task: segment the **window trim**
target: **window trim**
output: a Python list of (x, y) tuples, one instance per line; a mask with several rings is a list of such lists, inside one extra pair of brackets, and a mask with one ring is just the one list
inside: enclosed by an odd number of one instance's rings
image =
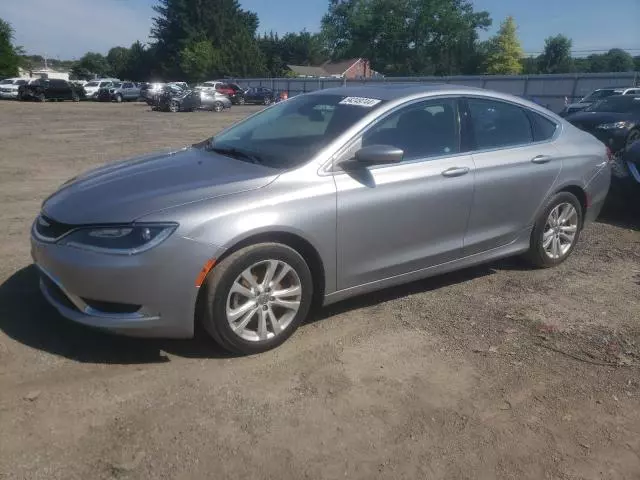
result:
[[(564, 127), (562, 123), (543, 113), (538, 110), (531, 109), (530, 107), (512, 101), (479, 95), (470, 95), (466, 94), (461, 97), (467, 109), (469, 119), (465, 127), (470, 129), (469, 137), (470, 143), (470, 148), (469, 153), (473, 154), (490, 152), (516, 148), (520, 148), (544, 144), (553, 142), (558, 138)], [(468, 99), (476, 99), (504, 103), (519, 108), (524, 111), (531, 128), (532, 138), (531, 142), (510, 145), (497, 147), (493, 147), (481, 149), (477, 148), (475, 136), (475, 131), (473, 127), (471, 114), (468, 105)], [(553, 136), (546, 140), (534, 141), (534, 127), (529, 111), (540, 115), (557, 125), (556, 131)]]
[(368, 166), (367, 169), (372, 170), (384, 169), (434, 161), (446, 158), (454, 158), (460, 156), (468, 156), (471, 152), (466, 150), (463, 143), (463, 136), (462, 119), (461, 117), (463, 96), (458, 94), (445, 94), (443, 95), (432, 95), (411, 100), (395, 106), (365, 126), (340, 148), (321, 168), (319, 172), (322, 175), (330, 175), (347, 174), (347, 172), (341, 168), (337, 164), (357, 143), (361, 143), (364, 134), (376, 125), (387, 119), (390, 116), (405, 108), (416, 104), (423, 103), (434, 100), (452, 99), (457, 103), (458, 117), (458, 135), (460, 143), (460, 152), (427, 157), (416, 158), (389, 165), (378, 165)]

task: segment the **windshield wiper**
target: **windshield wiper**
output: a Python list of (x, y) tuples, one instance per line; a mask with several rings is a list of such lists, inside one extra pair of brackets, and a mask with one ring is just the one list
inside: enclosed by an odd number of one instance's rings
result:
[(220, 147), (210, 146), (206, 151), (212, 151), (223, 155), (242, 160), (248, 161), (255, 164), (263, 164), (262, 159), (257, 155), (236, 148), (230, 147)]

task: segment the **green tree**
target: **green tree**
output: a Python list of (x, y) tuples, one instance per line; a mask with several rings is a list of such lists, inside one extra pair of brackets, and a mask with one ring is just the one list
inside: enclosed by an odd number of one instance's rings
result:
[(538, 57), (524, 57), (522, 60), (522, 65), (523, 69), (521, 73), (529, 75), (541, 73), (539, 68), (540, 62), (540, 56)]
[(477, 31), (488, 27), (491, 23), (488, 12), (475, 12), (469, 0), (330, 0), (328, 13), (323, 17), (321, 35), (327, 49), (334, 59), (364, 57), (370, 60), (373, 69), (391, 75), (472, 73), (478, 62), (479, 46)]
[(80, 60), (76, 63), (72, 69), (72, 73), (78, 78), (87, 78), (95, 75), (102, 77), (112, 75), (112, 69), (106, 57), (99, 53), (93, 52), (88, 52), (80, 58)]
[(22, 61), (19, 55), (19, 50), (12, 44), (14, 31), (11, 25), (7, 22), (0, 18), (0, 78), (17, 76), (19, 67)]
[(198, 82), (204, 81), (209, 76), (219, 71), (220, 57), (219, 52), (214, 49), (210, 41), (204, 39), (203, 41), (195, 42), (185, 47), (180, 53), (180, 59), (181, 67), (190, 80)]
[(565, 73), (573, 71), (573, 60), (571, 56), (572, 39), (560, 34), (555, 36), (546, 38), (544, 50), (538, 59), (539, 72), (548, 74)]
[(496, 36), (490, 40), (486, 68), (487, 73), (492, 74), (521, 74), (523, 67), (521, 61), (523, 53), (517, 34), (517, 27), (514, 18), (509, 15), (502, 24)]
[(160, 0), (154, 9), (158, 15), (153, 20), (151, 35), (155, 40), (154, 57), (159, 64), (161, 72), (167, 80), (183, 79), (186, 74), (182, 67), (190, 62), (184, 63), (185, 48), (190, 51), (197, 42), (208, 41), (214, 49), (220, 52), (225, 72), (245, 72), (251, 74), (265, 71), (263, 58), (256, 42), (255, 34), (258, 27), (258, 19), (255, 13), (241, 9), (238, 0)]
[(116, 77), (123, 79), (127, 77), (128, 62), (129, 50), (125, 47), (118, 46), (110, 49), (106, 57), (107, 61), (110, 65), (110, 69)]
[(640, 55), (634, 57), (634, 68), (636, 72), (640, 72)]
[(634, 70), (634, 60), (632, 56), (627, 52), (623, 50), (619, 49), (612, 49), (607, 52), (606, 57), (608, 72), (628, 72)]
[(590, 54), (586, 59), (586, 64), (588, 73), (593, 73), (608, 72), (608, 61), (606, 55), (602, 54)]

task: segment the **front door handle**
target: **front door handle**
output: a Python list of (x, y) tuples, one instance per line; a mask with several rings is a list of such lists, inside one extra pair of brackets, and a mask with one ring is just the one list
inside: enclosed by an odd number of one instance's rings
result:
[(540, 164), (544, 164), (550, 162), (552, 159), (552, 157), (547, 155), (538, 155), (531, 159), (532, 164), (533, 163)]
[(442, 172), (442, 175), (446, 177), (456, 177), (464, 175), (470, 172), (470, 168), (466, 167), (452, 167)]

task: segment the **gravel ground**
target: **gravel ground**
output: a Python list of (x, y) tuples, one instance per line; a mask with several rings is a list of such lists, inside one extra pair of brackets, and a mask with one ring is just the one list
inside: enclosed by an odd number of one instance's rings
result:
[(234, 358), (220, 351), (203, 334), (188, 342), (118, 338), (72, 324), (59, 317), (40, 296), (29, 254), (28, 230), (42, 200), (66, 179), (95, 165), (155, 149), (178, 146), (200, 140), (253, 111), (254, 107), (237, 107), (223, 113), (158, 113), (141, 104), (37, 103), (0, 102), (0, 340), (0, 479), (227, 479), (378, 478), (401, 479), (640, 479), (640, 214), (612, 202), (601, 219), (586, 229), (576, 252), (564, 265), (550, 270), (531, 270), (514, 259), (363, 296), (320, 311), (278, 350), (252, 357)]

